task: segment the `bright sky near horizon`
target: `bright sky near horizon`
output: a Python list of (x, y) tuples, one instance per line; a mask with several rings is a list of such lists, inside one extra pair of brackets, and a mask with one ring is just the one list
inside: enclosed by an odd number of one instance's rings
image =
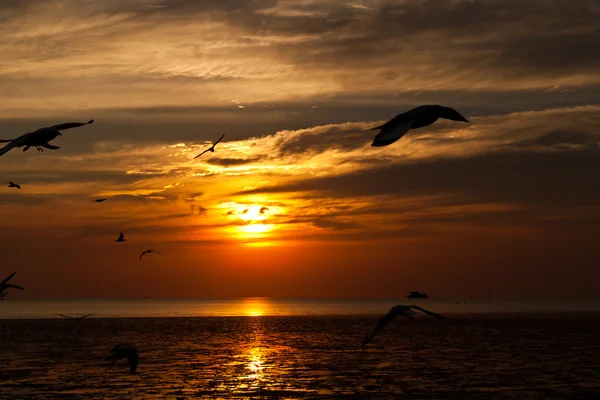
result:
[[(14, 149), (0, 158), (0, 181), (20, 183), (22, 190), (0, 186), (0, 220), (1, 278), (17, 270), (12, 282), (26, 287), (26, 292), (11, 291), (8, 298), (93, 296), (212, 297), (249, 296), (302, 297), (399, 296), (412, 289), (438, 296), (484, 296), (490, 286), (498, 296), (597, 296), (600, 291), (600, 31), (598, 1), (538, 0), (347, 0), (245, 1), (139, 0), (125, 1), (11, 0), (0, 2), (0, 139), (10, 139), (42, 127), (65, 122), (95, 120), (95, 124), (63, 132), (53, 143), (59, 150)], [(376, 125), (420, 104), (444, 104), (459, 110), (472, 125), (443, 120), (409, 133), (398, 142), (383, 148), (370, 147)], [(192, 159), (225, 132), (226, 136), (214, 152)], [(152, 248), (161, 251), (138, 260), (140, 252)], [(128, 242), (114, 243), (120, 231)], [(92, 203), (98, 197), (110, 198), (103, 203)]]

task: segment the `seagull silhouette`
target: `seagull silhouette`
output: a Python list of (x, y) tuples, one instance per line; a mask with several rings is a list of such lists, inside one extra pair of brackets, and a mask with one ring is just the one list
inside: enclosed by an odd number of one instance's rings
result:
[(4, 140), (0, 140), (0, 143), (10, 142), (0, 150), (0, 157), (15, 147), (24, 147), (23, 151), (27, 151), (31, 147), (36, 147), (38, 151), (43, 151), (43, 148), (55, 150), (60, 148), (57, 146), (50, 145), (49, 142), (54, 139), (59, 135), (62, 135), (60, 131), (82, 126), (89, 124), (91, 124), (95, 121), (93, 119), (85, 123), (73, 122), (65, 123), (39, 129), (33, 132), (26, 133), (15, 139)]
[(434, 317), (438, 319), (448, 319), (443, 316), (424, 309), (418, 306), (412, 305), (407, 306), (403, 305), (398, 305), (391, 308), (386, 315), (382, 317), (377, 321), (372, 330), (364, 339), (361, 345), (363, 349), (376, 335), (381, 330), (394, 319), (400, 316), (406, 316), (413, 320), (413, 315), (416, 314), (414, 310), (418, 310), (424, 313)]
[(13, 182), (8, 182), (7, 181), (8, 185), (7, 187), (11, 188), (16, 187), (17, 189), (21, 189), (21, 186), (20, 185)]
[(151, 249), (147, 250), (141, 253), (141, 255), (140, 255), (138, 260), (142, 260), (141, 259), (145, 254), (154, 253), (161, 254), (161, 253), (155, 250)]
[(465, 117), (452, 108), (439, 105), (422, 105), (398, 115), (384, 124), (370, 130), (381, 130), (375, 137), (371, 146), (377, 147), (381, 147), (389, 145), (395, 142), (405, 135), (409, 130), (424, 127), (432, 124), (440, 118), (452, 120), (456, 121), (469, 122)]
[(92, 202), (96, 202), (99, 203), (103, 202), (107, 200), (106, 198), (100, 198), (102, 199), (98, 199), (92, 200)]
[(131, 374), (135, 373), (137, 366), (139, 362), (139, 356), (135, 347), (131, 345), (127, 344), (119, 344), (114, 347), (111, 351), (111, 353), (107, 360), (112, 360), (112, 365), (116, 365), (115, 364), (117, 360), (127, 358)]
[(121, 232), (118, 238), (119, 239), (114, 240), (117, 242), (123, 242), (127, 240), (124, 238), (124, 234)]
[(210, 151), (210, 152), (214, 152), (215, 150), (215, 146), (222, 140), (225, 135), (224, 133), (212, 146), (204, 151), (200, 154), (193, 158), (195, 159), (201, 156), (207, 152)]
[(422, 293), (418, 291), (414, 291), (412, 292), (408, 292), (408, 295), (405, 297), (408, 299), (415, 299), (424, 298), (428, 298), (428, 296), (426, 293)]
[(6, 290), (9, 288), (13, 288), (21, 290), (26, 290), (22, 287), (17, 285), (11, 284), (7, 282), (17, 273), (15, 272), (14, 272), (6, 278), (1, 282), (0, 283), (0, 293), (3, 293), (2, 298), (3, 299), (6, 295), (7, 294)]
[(58, 314), (63, 317), (67, 319), (76, 321), (78, 323), (82, 320), (94, 314), (94, 313), (89, 314), (85, 315), (79, 316), (78, 312), (77, 315), (75, 317), (63, 314)]

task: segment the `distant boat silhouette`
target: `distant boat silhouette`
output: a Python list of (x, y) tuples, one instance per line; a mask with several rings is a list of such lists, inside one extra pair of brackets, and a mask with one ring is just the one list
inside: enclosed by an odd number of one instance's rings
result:
[(114, 240), (117, 242), (123, 242), (127, 240), (124, 238), (124, 234), (121, 232), (118, 238), (119, 239)]
[(414, 291), (412, 292), (408, 292), (408, 294), (406, 297), (406, 298), (411, 299), (424, 299), (428, 298), (428, 294), (417, 291)]

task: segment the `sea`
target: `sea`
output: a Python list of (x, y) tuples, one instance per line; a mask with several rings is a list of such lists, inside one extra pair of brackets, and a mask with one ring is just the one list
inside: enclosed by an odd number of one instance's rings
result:
[[(409, 301), (405, 299), (279, 299), (257, 298), (183, 300), (155, 299), (112, 299), (24, 300), (7, 297), (0, 305), (0, 399), (255, 399), (268, 400), (303, 399), (600, 399), (600, 306), (597, 302), (490, 299), (429, 299)], [(415, 304), (449, 318), (441, 321), (422, 314), (412, 319), (396, 318), (365, 347), (361, 348), (362, 339), (389, 308), (398, 304)], [(135, 346), (139, 355), (139, 365), (133, 375), (125, 359), (113, 365), (106, 359), (115, 345), (125, 343)], [(59, 315), (77, 316), (93, 313), (89, 318), (77, 321)]]

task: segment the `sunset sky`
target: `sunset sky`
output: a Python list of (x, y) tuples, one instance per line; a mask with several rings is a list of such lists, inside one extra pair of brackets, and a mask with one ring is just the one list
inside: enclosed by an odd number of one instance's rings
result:
[[(17, 181), (23, 189), (0, 187), (0, 279), (17, 270), (14, 281), (27, 289), (9, 298), (72, 297), (205, 297), (258, 296), (293, 297), (397, 297), (412, 289), (438, 297), (484, 296), (490, 286), (498, 297), (600, 297), (600, 2), (593, 0), (430, 0), (307, 0), (285, 1), (102, 0), (0, 1), (0, 139), (11, 139), (45, 126), (95, 118), (95, 124), (66, 131), (52, 142), (59, 150), (14, 149), (0, 158), (0, 182)], [(374, 126), (420, 104), (445, 104), (464, 114), (473, 124), (442, 120), (410, 133), (389, 147), (371, 147)], [(214, 152), (192, 159), (225, 132), (225, 137)], [(141, 251), (152, 248), (161, 251), (138, 260)], [(128, 242), (114, 243), (121, 230)], [(97, 197), (109, 197), (105, 203), (92, 203)]]

